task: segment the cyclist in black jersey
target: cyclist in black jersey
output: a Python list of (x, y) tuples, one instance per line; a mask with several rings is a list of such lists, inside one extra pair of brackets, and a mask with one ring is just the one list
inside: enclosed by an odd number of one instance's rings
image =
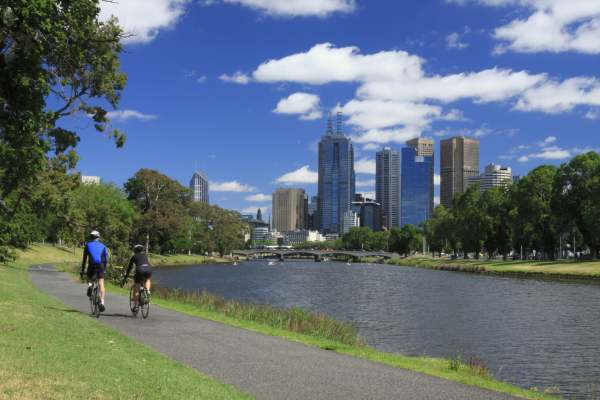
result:
[(144, 250), (144, 246), (138, 244), (134, 246), (134, 254), (130, 260), (126, 273), (120, 286), (124, 286), (129, 275), (134, 265), (135, 265), (134, 283), (135, 287), (135, 298), (137, 302), (140, 286), (143, 284), (149, 295), (150, 293), (152, 272), (152, 268), (149, 262), (148, 257)]

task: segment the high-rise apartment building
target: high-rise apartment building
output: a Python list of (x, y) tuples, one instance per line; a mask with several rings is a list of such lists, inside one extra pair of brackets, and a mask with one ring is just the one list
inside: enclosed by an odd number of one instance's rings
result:
[(485, 172), (481, 175), (469, 178), (469, 185), (475, 184), (479, 184), (481, 192), (497, 187), (502, 187), (513, 183), (513, 177), (511, 168), (493, 164), (485, 166)]
[(337, 113), (337, 129), (334, 132), (331, 116), (329, 119), (327, 131), (319, 143), (318, 197), (318, 215), (320, 231), (327, 234), (332, 233), (341, 233), (344, 214), (349, 210), (355, 194), (354, 150), (350, 139), (343, 134), (341, 126), (341, 114)]
[(480, 141), (475, 139), (460, 136), (441, 141), (441, 155), (440, 160), (441, 168), (441, 204), (448, 208), (452, 207), (452, 201), (456, 193), (462, 193), (467, 189), (470, 177), (479, 176), (480, 148)]
[(431, 216), (433, 212), (433, 155), (427, 156), (418, 155), (416, 148), (410, 147), (402, 148), (401, 155), (401, 166), (400, 215), (400, 226), (411, 225), (417, 226), (427, 221)]
[(209, 203), (209, 182), (207, 177), (204, 173), (200, 171), (196, 171), (193, 175), (190, 181), (190, 188), (193, 194), (193, 201), (200, 202)]
[(307, 227), (308, 197), (303, 189), (296, 189), (280, 188), (273, 193), (272, 200), (272, 205), (273, 227), (277, 232), (285, 232), (306, 229)]
[(383, 225), (389, 229), (400, 226), (400, 152), (387, 148), (376, 153), (376, 202), (381, 205), (381, 209)]
[(406, 142), (407, 147), (411, 147), (415, 149), (417, 153), (416, 154), (417, 156), (426, 157), (431, 157), (430, 169), (429, 174), (427, 178), (429, 182), (430, 191), (429, 200), (428, 198), (429, 206), (429, 216), (433, 215), (434, 205), (434, 198), (435, 184), (434, 180), (435, 164), (434, 144), (434, 140), (430, 138), (420, 138), (420, 137)]

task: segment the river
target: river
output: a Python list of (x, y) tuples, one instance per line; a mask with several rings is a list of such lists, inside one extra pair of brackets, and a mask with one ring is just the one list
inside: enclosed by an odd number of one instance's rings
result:
[(600, 285), (571, 282), (511, 278), (458, 273), (374, 264), (317, 263), (310, 261), (289, 261), (273, 266), (263, 260), (242, 263), (237, 266), (210, 265), (157, 269), (153, 279), (159, 286), (192, 290), (205, 289), (229, 299), (285, 307), (296, 306), (313, 311), (325, 313), (338, 319), (352, 322), (369, 345), (384, 351), (436, 357), (475, 356), (483, 360), (495, 377), (525, 388), (559, 387), (561, 395), (568, 398), (595, 399), (600, 389)]

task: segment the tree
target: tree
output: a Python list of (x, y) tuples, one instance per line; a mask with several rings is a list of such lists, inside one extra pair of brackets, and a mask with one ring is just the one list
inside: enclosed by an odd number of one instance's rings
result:
[[(122, 31), (115, 20), (100, 22), (98, 18), (100, 10), (98, 0), (5, 0), (0, 3), (0, 232), (0, 248), (22, 234), (23, 226), (13, 223), (22, 217), (27, 195), (31, 188), (43, 182), (45, 176), (38, 172), (46, 170), (49, 161), (66, 169), (74, 167), (77, 161), (76, 146), (80, 139), (76, 132), (67, 129), (59, 124), (63, 117), (78, 114), (91, 118), (98, 132), (107, 132), (109, 120), (103, 104), (116, 108), (127, 78), (120, 70), (120, 60)], [(107, 134), (121, 147), (124, 143), (125, 136), (116, 129)]]
[(559, 221), (562, 233), (571, 233), (576, 227), (581, 232), (584, 242), (592, 251), (592, 255), (596, 258), (600, 257), (600, 154), (593, 152), (588, 152), (572, 159), (569, 163), (561, 165), (555, 176), (552, 208)]
[(495, 187), (484, 192), (481, 197), (480, 202), (480, 208), (484, 211), (486, 220), (485, 225), (486, 232), (485, 233), (484, 245), (488, 253), (488, 258), (492, 258), (495, 253), (501, 253), (505, 261), (511, 248), (511, 238), (512, 236), (510, 218), (513, 207), (511, 201), (510, 192), (508, 187)]
[(400, 254), (403, 254), (407, 257), (411, 252), (416, 251), (422, 246), (422, 234), (412, 225), (406, 225), (400, 229), (398, 228), (391, 228), (389, 239), (389, 249)]
[(370, 228), (366, 227), (354, 227), (342, 236), (342, 241), (344, 249), (353, 250), (369, 250), (369, 245), (373, 232)]
[(133, 203), (141, 215), (136, 231), (134, 235), (138, 240), (145, 243), (147, 249), (153, 249), (159, 252), (169, 250), (168, 242), (172, 239), (181, 235), (189, 234), (186, 224), (187, 210), (191, 200), (191, 193), (178, 182), (154, 170), (146, 169), (141, 169), (125, 183), (124, 187), (128, 197)]
[(441, 204), (434, 209), (433, 217), (425, 223), (424, 229), (424, 233), (429, 244), (432, 254), (438, 253), (441, 258), (442, 251), (449, 247), (456, 252), (456, 241), (454, 233), (455, 229), (455, 226), (452, 213)]
[(69, 219), (70, 224), (73, 228), (73, 237), (77, 244), (82, 244), (93, 229), (101, 232), (102, 240), (111, 251), (113, 258), (117, 264), (123, 264), (130, 253), (131, 235), (138, 216), (133, 206), (122, 191), (113, 185), (101, 184), (97, 185), (82, 185), (73, 192)]
[(515, 247), (522, 246), (529, 251), (535, 249), (538, 253), (542, 252), (544, 257), (554, 259), (558, 241), (557, 217), (552, 209), (554, 185), (557, 170), (554, 166), (538, 166), (516, 184), (511, 192), (515, 208), (513, 220), (513, 241)]
[(453, 207), (452, 212), (455, 218), (457, 239), (461, 243), (464, 254), (464, 258), (468, 258), (468, 253), (473, 252), (478, 260), (485, 239), (486, 229), (486, 216), (484, 210), (481, 209), (480, 204), (481, 194), (479, 185), (471, 185), (464, 193), (456, 195), (453, 201)]

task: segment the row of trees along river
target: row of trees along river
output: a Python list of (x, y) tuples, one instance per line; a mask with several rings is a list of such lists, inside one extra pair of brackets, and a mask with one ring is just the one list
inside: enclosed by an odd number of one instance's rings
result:
[(367, 228), (353, 228), (336, 242), (308, 243), (296, 247), (305, 248), (341, 248), (355, 250), (387, 250), (407, 255), (422, 250), (424, 237), (432, 254), (450, 253), (467, 255), (472, 252), (478, 258), (483, 251), (490, 257), (501, 255), (506, 258), (511, 254), (535, 255), (541, 259), (554, 259), (567, 248), (571, 251), (589, 252), (591, 258), (600, 258), (600, 155), (593, 151), (580, 155), (558, 167), (548, 165), (538, 166), (515, 184), (480, 192), (478, 185), (473, 185), (464, 193), (455, 195), (452, 209), (447, 209), (440, 205), (435, 208), (432, 218), (419, 228), (409, 225), (400, 228), (394, 228), (387, 232), (374, 232)]

